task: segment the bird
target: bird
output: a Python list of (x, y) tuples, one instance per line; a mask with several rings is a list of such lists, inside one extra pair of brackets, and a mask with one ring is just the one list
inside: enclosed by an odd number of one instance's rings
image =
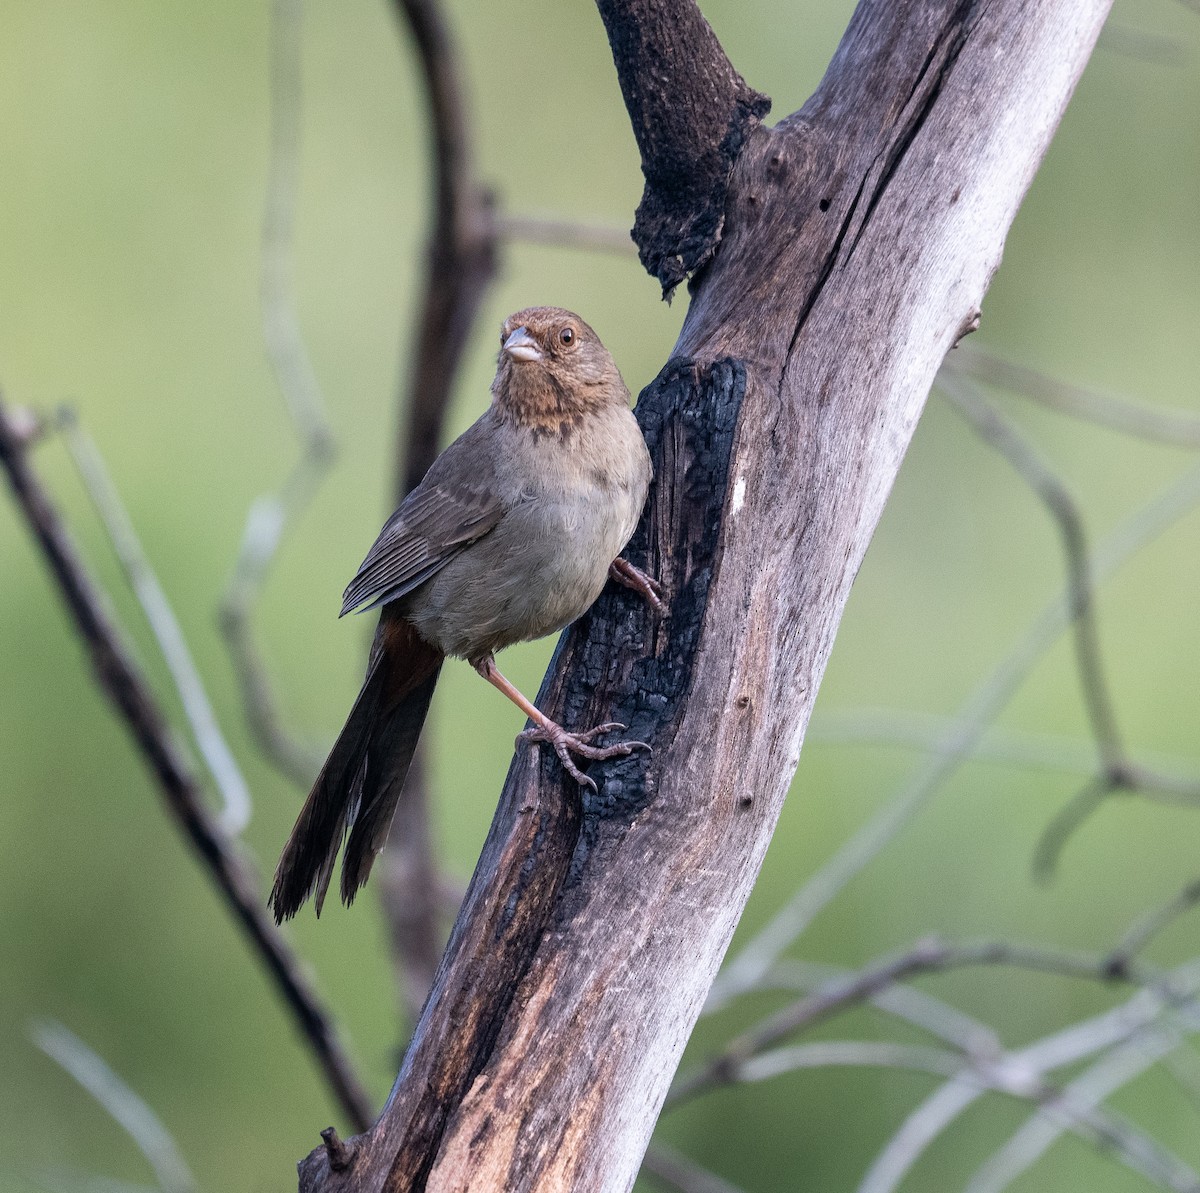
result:
[(620, 555), (644, 508), (653, 473), (648, 450), (630, 407), (630, 394), (610, 353), (582, 317), (559, 307), (525, 308), (504, 320), (490, 404), (480, 418), (444, 450), (386, 523), (344, 593), (341, 615), (379, 608), (379, 620), (361, 690), (282, 851), (269, 900), (277, 923), (293, 917), (311, 895), (319, 917), (339, 850), (344, 842), (340, 889), (347, 906), (367, 880), (375, 857), (382, 850), (445, 657), (465, 659), (533, 722), (516, 743), (548, 743), (575, 782), (596, 788), (574, 759), (601, 760), (650, 749), (643, 741), (592, 744), (605, 734), (626, 728), (614, 722), (571, 733), (536, 708), (496, 667), (494, 655), (504, 647), (559, 631), (589, 609), (610, 577), (638, 592), (660, 615), (666, 612), (660, 584)]

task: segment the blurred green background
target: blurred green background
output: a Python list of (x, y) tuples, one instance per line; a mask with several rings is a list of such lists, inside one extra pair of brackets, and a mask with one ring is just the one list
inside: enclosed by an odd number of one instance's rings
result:
[[(282, 480), (299, 451), (261, 343), (258, 280), (268, 129), (268, 4), (8, 3), (0, 43), (0, 382), (10, 402), (42, 409), (73, 401), (102, 451), (184, 627), (257, 801), (245, 844), (268, 873), (302, 795), (261, 760), (248, 736), (214, 618), (250, 501)], [(66, 1171), (148, 1184), (146, 1164), (111, 1120), (27, 1039), (33, 1017), (57, 1018), (91, 1044), (162, 1116), (205, 1190), (282, 1190), (326, 1123), (344, 1125), (269, 987), (165, 813), (123, 729), (100, 698), (72, 630), (5, 492), (0, 511), (0, 1188), (27, 1193)], [(284, 546), (257, 619), (288, 722), (317, 744), (332, 739), (358, 686), (367, 626), (335, 619), (341, 591), (388, 510), (398, 379), (404, 376), (426, 216), (428, 169), (414, 60), (385, 2), (310, 4), (304, 25), (304, 133), (294, 265), (299, 316), (341, 449), (331, 480)], [(1007, 356), (1080, 383), (1200, 414), (1200, 15), (1174, 0), (1121, 1), (1013, 230), (976, 339)], [(922, 760), (912, 748), (822, 743), (822, 716), (867, 706), (952, 715), (1063, 582), (1058, 533), (1029, 493), (944, 402), (932, 399), (850, 602), (794, 789), (740, 933), (745, 940)], [(1002, 936), (1103, 951), (1143, 911), (1196, 875), (1200, 815), (1132, 799), (1112, 801), (1071, 841), (1054, 884), (1030, 879), (1031, 848), (1082, 776), (977, 763), (967, 767), (811, 928), (795, 955), (853, 966), (935, 930), (955, 937)], [(506, 208), (628, 227), (641, 189), (637, 158), (600, 22), (591, 3), (448, 4), (466, 62), (481, 166)], [(749, 1191), (849, 1189), (934, 1079), (900, 1072), (811, 1071), (710, 1097), (667, 1119), (661, 1136)], [(1131, 746), (1199, 772), (1200, 515), (1190, 514), (1103, 587), (1099, 615), (1124, 732)], [(526, 303), (554, 303), (580, 310), (609, 344), (635, 393), (665, 361), (687, 304), (666, 306), (634, 258), (513, 245), (477, 330), (453, 409), (456, 432), (484, 408), (500, 319)], [(519, 717), (463, 666), (448, 666), (431, 715), (438, 849), (452, 875), (469, 875), (509, 759)], [(373, 1093), (383, 1098), (402, 1036), (382, 921), (370, 890), (350, 915), (337, 905), (288, 929), (338, 1014)], [(1147, 445), (1008, 398), (1002, 402), (1083, 503), (1089, 530), (1099, 538), (1193, 463), (1184, 450)], [(708, 0), (703, 6), (739, 70), (786, 115), (815, 88), (852, 5)], [(1111, 1003), (1115, 994), (1080, 983), (990, 969), (921, 983), (992, 1024), (1013, 1047)], [(162, 693), (166, 676), (61, 445), (50, 440), (34, 456)], [(1028, 1111), (992, 1095), (931, 1150), (905, 1189), (956, 1189)], [(1042, 661), (1001, 718), (1005, 727), (1086, 738), (1077, 680), (1065, 639)], [(1194, 1165), (1200, 1164), (1197, 1108), (1159, 1074), (1126, 1088), (1115, 1103)], [(1121, 1191), (1145, 1187), (1125, 1169), (1067, 1141), (1016, 1188)], [(690, 1057), (699, 1057), (776, 1001), (760, 997), (701, 1022)], [(1150, 956), (1169, 964), (1197, 954), (1198, 914), (1156, 940)], [(536, 688), (552, 642), (512, 650), (505, 668), (526, 690)], [(821, 1034), (878, 1036), (890, 1024), (864, 1011)]]

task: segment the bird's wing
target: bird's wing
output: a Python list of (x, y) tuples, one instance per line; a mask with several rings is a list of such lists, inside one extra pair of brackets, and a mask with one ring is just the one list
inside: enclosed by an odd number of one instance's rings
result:
[(342, 613), (367, 609), (400, 598), (431, 577), (464, 548), (494, 529), (505, 511), (494, 485), (477, 476), (473, 482), (424, 482), (409, 495), (386, 524), (344, 594)]

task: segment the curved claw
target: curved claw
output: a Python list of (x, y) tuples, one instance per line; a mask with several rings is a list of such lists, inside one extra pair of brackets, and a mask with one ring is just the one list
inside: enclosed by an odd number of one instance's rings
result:
[(603, 760), (615, 757), (624, 757), (639, 749), (650, 752), (651, 748), (647, 743), (631, 740), (600, 747), (589, 744), (596, 737), (606, 732), (623, 730), (627, 727), (617, 722), (606, 723), (579, 733), (572, 733), (551, 722), (548, 726), (535, 726), (522, 732), (517, 738), (517, 743), (527, 742), (532, 743), (545, 742), (552, 745), (564, 769), (581, 785), (589, 786), (593, 791), (597, 790), (596, 783), (576, 767), (572, 754), (591, 760)]
[(627, 728), (626, 724), (615, 722), (605, 723), (583, 732), (571, 735), (581, 742), (590, 743), (593, 739), (607, 732), (622, 732)]
[(617, 557), (610, 566), (610, 578), (640, 594), (660, 617), (665, 617), (669, 611), (665, 601), (666, 589), (660, 582), (622, 557)]

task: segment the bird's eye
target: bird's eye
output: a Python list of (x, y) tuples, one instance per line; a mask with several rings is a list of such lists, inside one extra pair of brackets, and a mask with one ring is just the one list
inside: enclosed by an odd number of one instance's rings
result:
[(575, 341), (575, 331), (569, 326), (564, 326), (559, 333), (559, 340), (565, 346), (569, 346)]

